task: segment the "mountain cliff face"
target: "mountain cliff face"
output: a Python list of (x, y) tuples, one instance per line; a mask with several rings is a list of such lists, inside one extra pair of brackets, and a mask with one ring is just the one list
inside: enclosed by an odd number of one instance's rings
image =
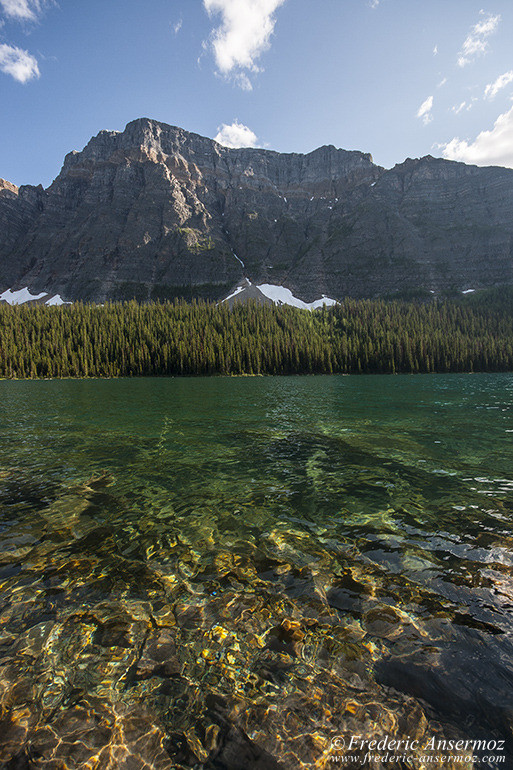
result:
[(513, 282), (513, 171), (500, 168), (482, 168), (431, 158), (407, 161), (388, 171), (374, 164), (370, 155), (324, 147), (307, 154), (284, 154), (258, 149), (228, 149), (209, 139), (154, 121), (142, 119), (130, 123), (122, 133), (102, 131), (81, 152), (70, 152), (58, 177), (49, 188), (12, 185), (0, 179), (0, 288), (28, 286), (33, 292), (56, 292), (66, 299), (106, 300), (135, 297), (141, 300), (181, 296), (221, 298), (246, 277), (253, 283), (283, 284), (307, 302), (322, 296), (374, 296), (422, 289), (437, 292), (449, 287), (461, 290)]

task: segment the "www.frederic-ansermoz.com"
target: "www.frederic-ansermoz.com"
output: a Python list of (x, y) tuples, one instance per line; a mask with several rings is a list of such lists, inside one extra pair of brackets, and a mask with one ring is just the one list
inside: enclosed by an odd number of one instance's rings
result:
[(412, 766), (420, 762), (426, 765), (441, 766), (448, 762), (465, 765), (471, 764), (489, 766), (506, 765), (504, 741), (492, 739), (488, 740), (453, 740), (433, 738), (423, 742), (411, 738), (393, 739), (387, 736), (379, 740), (372, 740), (356, 735), (349, 738), (342, 736), (335, 736), (331, 742), (331, 761), (334, 765), (350, 767), (393, 764), (401, 763)]

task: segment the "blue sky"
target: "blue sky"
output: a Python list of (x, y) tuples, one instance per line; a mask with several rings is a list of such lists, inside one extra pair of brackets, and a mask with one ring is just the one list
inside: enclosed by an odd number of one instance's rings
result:
[(0, 0), (0, 176), (18, 184), (49, 184), (58, 173), (66, 152), (81, 148), (101, 129), (122, 130), (128, 121), (147, 116), (235, 145), (256, 145), (284, 152), (308, 152), (324, 144), (373, 153), (374, 161), (388, 168), (407, 158), (430, 154), (486, 165), (513, 165), (513, 3), (509, 0), (241, 0), (86, 0)]

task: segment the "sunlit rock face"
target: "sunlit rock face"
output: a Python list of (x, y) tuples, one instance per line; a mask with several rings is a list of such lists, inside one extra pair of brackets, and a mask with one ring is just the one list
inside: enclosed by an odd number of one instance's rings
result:
[(513, 282), (512, 242), (513, 170), (497, 168), (480, 168), (429, 157), (407, 161), (388, 171), (376, 165), (369, 154), (326, 146), (307, 154), (283, 154), (261, 149), (228, 149), (211, 140), (156, 121), (140, 119), (128, 124), (123, 132), (102, 131), (81, 151), (68, 154), (58, 177), (48, 189), (0, 182), (0, 290), (29, 286), (34, 293), (52, 291), (67, 299), (160, 299), (178, 296), (223, 299), (246, 277), (254, 284), (284, 285), (303, 301), (311, 302), (320, 297), (371, 296), (420, 291), (438, 291), (450, 287), (461, 290)]

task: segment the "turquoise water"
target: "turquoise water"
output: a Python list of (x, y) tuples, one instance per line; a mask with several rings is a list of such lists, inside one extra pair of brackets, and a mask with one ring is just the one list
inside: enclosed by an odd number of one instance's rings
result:
[[(288, 768), (333, 766), (334, 756), (358, 756), (350, 736), (416, 738), (422, 746), (434, 739), (504, 741), (506, 764), (489, 758), (479, 766), (513, 767), (513, 375), (458, 375), (41, 381), (0, 382), (0, 760), (26, 762), (19, 767)], [(427, 764), (418, 750), (407, 760), (393, 760), (372, 767), (453, 767), (458, 750), (438, 764)], [(474, 767), (466, 749), (456, 767)]]

